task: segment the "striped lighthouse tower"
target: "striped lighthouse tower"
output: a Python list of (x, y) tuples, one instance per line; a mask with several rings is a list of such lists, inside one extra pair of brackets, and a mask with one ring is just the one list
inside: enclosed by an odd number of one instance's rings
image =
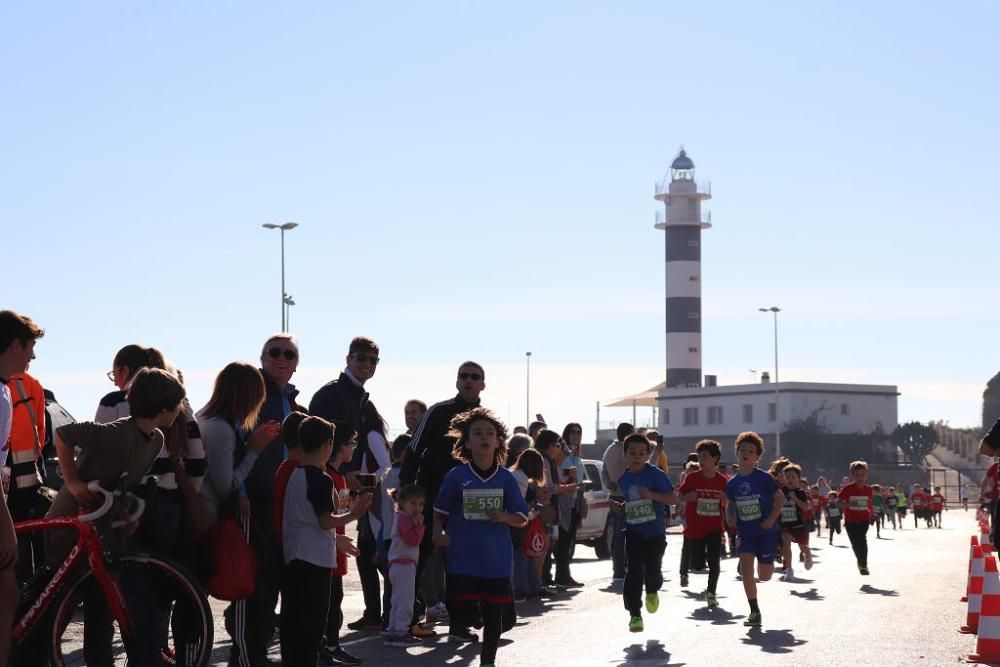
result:
[(666, 290), (666, 388), (700, 387), (702, 382), (701, 317), (701, 230), (711, 228), (710, 215), (701, 213), (701, 202), (711, 198), (710, 183), (695, 181), (695, 164), (682, 147), (670, 168), (669, 178), (657, 184), (655, 199), (664, 202), (666, 210), (657, 212), (655, 228), (665, 230)]

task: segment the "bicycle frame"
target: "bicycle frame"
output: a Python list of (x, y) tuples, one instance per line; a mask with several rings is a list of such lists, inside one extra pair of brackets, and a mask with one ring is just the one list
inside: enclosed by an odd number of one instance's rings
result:
[(74, 529), (77, 533), (77, 540), (69, 554), (23, 617), (18, 620), (13, 629), (12, 637), (15, 647), (25, 637), (39, 620), (85, 557), (94, 576), (104, 595), (110, 612), (118, 624), (123, 638), (130, 638), (133, 633), (133, 622), (127, 611), (123, 594), (119, 585), (108, 569), (103, 553), (101, 541), (94, 526), (88, 522), (82, 522), (73, 517), (53, 517), (15, 523), (15, 530), (17, 534), (61, 528)]

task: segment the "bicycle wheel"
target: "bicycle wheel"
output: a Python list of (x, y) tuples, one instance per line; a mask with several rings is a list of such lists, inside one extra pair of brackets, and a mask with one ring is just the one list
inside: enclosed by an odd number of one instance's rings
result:
[[(133, 661), (142, 664), (161, 664), (160, 650), (168, 651), (180, 666), (203, 667), (208, 664), (213, 649), (214, 625), (211, 610), (205, 593), (194, 577), (183, 567), (163, 557), (142, 553), (119, 557), (110, 568), (123, 591), (127, 610), (134, 623), (133, 635), (125, 638), (107, 608), (102, 591), (89, 571), (72, 580), (51, 611), (50, 666), (85, 666), (89, 662), (127, 665), (131, 654)], [(87, 647), (84, 651), (84, 620), (89, 624), (86, 629)]]

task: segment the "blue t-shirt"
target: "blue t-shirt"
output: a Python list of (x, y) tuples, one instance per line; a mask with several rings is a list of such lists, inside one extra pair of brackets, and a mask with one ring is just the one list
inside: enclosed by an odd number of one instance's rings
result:
[(638, 473), (626, 469), (617, 482), (625, 502), (625, 530), (644, 538), (656, 537), (665, 534), (665, 504), (649, 499), (641, 499), (637, 493), (640, 486), (656, 493), (671, 493), (674, 489), (671, 482), (663, 471), (647, 463)]
[(446, 517), (445, 530), (451, 541), (445, 551), (448, 573), (491, 579), (510, 578), (513, 573), (513, 548), (508, 525), (489, 520), (485, 513), (493, 509), (518, 514), (527, 519), (528, 508), (515, 477), (505, 468), (497, 466), (493, 472), (483, 479), (470, 463), (453, 468), (446, 474), (434, 504), (434, 511)]
[(744, 476), (737, 472), (726, 484), (725, 491), (736, 512), (738, 534), (747, 538), (751, 538), (780, 531), (780, 521), (776, 521), (770, 530), (764, 530), (761, 526), (762, 521), (770, 515), (773, 509), (774, 497), (779, 488), (778, 484), (771, 475), (755, 467), (749, 475)]

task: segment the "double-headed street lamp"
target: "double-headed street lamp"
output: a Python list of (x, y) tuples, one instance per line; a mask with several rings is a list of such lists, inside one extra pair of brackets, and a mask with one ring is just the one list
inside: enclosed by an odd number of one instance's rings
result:
[(770, 312), (773, 314), (774, 324), (774, 343), (775, 375), (774, 379), (775, 397), (776, 446), (776, 458), (781, 458), (781, 447), (780, 432), (781, 426), (779, 410), (779, 387), (778, 358), (778, 340), (777, 315), (781, 309), (775, 306), (767, 308), (759, 308), (758, 310), (765, 313)]
[(294, 302), (288, 303), (290, 299), (285, 290), (285, 265), (284, 232), (296, 228), (299, 224), (295, 222), (287, 222), (282, 224), (265, 223), (261, 226), (266, 229), (278, 229), (281, 233), (281, 332), (287, 331), (287, 326), (286, 307), (289, 305), (294, 305)]
[(531, 351), (525, 352), (526, 358), (526, 416), (525, 425), (526, 429), (531, 423), (530, 414), (530, 365)]

